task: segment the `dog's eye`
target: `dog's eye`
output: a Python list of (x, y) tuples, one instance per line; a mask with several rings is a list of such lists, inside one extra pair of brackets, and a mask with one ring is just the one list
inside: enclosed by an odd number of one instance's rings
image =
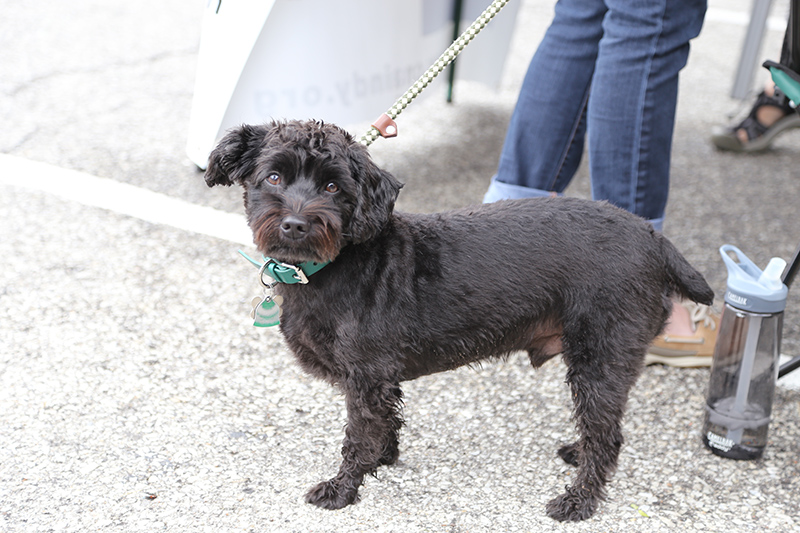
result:
[(336, 193), (339, 191), (339, 187), (336, 183), (332, 182), (326, 186), (325, 190), (329, 193), (334, 194), (332, 193)]
[(272, 173), (268, 175), (266, 179), (269, 184), (274, 185), (279, 185), (281, 182), (281, 176), (276, 173)]

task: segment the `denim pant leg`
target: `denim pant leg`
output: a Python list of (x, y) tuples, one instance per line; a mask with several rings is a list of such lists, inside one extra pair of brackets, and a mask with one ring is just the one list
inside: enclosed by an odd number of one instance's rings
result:
[(585, 120), (584, 116), (600, 38), (602, 34), (602, 21), (606, 9), (602, 0), (560, 0), (555, 7), (555, 17), (532, 59), (522, 85), (516, 106), (509, 125), (496, 174), (484, 199), (488, 202), (504, 199), (550, 195), (552, 191), (561, 193), (571, 180), (580, 162), (584, 146)]
[(678, 88), (678, 72), (685, 66), (689, 50), (689, 40), (697, 36), (701, 28), (706, 6), (706, 0), (661, 0), (646, 2), (632, 2), (628, 0), (606, 0), (609, 10), (603, 22), (604, 35), (601, 39), (587, 112), (587, 121), (592, 197), (597, 200), (606, 200), (661, 226), (668, 197), (671, 148)]
[(663, 219), (669, 183), (669, 164), (677, 91), (677, 73), (686, 63), (689, 40), (700, 32), (707, 0), (659, 0), (647, 2), (632, 0), (558, 0), (555, 17), (531, 63), (507, 135), (498, 169), (484, 201), (540, 195), (563, 191), (577, 169), (583, 146), (582, 112), (586, 109), (593, 198), (606, 200), (650, 220), (659, 228)]

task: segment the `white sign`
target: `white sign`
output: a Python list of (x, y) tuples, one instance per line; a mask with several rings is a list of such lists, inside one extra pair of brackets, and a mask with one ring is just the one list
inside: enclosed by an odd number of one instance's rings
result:
[[(453, 41), (452, 0), (209, 0), (203, 23), (187, 150), (190, 160), (205, 169), (208, 155), (216, 142), (228, 129), (243, 123), (261, 123), (274, 119), (318, 119), (343, 125), (372, 121), (389, 108), (428, 68)], [(512, 1), (488, 25), (458, 58), (457, 76), (496, 87), (499, 83), (519, 3)], [(489, 4), (491, 0), (464, 0), (461, 31), (467, 28)]]

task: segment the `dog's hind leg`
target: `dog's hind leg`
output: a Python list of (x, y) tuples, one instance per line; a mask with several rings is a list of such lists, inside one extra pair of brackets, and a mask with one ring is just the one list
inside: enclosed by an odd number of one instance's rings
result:
[(618, 456), (623, 443), (622, 422), (629, 390), (637, 379), (640, 357), (624, 351), (607, 351), (610, 346), (603, 347), (602, 340), (592, 347), (592, 352), (575, 346), (565, 346), (564, 356), (568, 366), (567, 376), (574, 402), (574, 417), (580, 437), (578, 441), (560, 449), (559, 454), (565, 461), (579, 467), (574, 481), (564, 493), (549, 502), (547, 506), (548, 515), (559, 521), (577, 521), (589, 518), (605, 495), (605, 485), (616, 468)]
[(346, 396), (348, 419), (342, 451), (343, 461), (337, 476), (312, 488), (306, 495), (306, 501), (323, 508), (338, 509), (356, 502), (358, 498), (358, 490), (366, 474), (374, 474), (378, 466), (396, 463), (398, 455), (398, 435), (403, 423), (400, 411), (402, 398), (402, 392), (397, 381), (384, 381), (376, 382), (360, 381), (352, 382), (342, 385)]

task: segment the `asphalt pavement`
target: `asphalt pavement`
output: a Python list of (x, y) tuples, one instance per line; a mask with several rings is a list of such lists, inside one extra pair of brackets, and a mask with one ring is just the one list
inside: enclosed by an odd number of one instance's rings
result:
[[(631, 395), (625, 426), (626, 442), (605, 502), (588, 522), (561, 525), (546, 517), (543, 505), (568, 485), (575, 471), (556, 458), (555, 449), (575, 438), (562, 362), (554, 360), (535, 372), (521, 355), (406, 383), (400, 463), (365, 481), (359, 504), (331, 513), (303, 503), (305, 490), (336, 473), (344, 422), (343, 399), (334, 389), (301, 373), (276, 329), (254, 329), (248, 318), (250, 298), (257, 293), (254, 269), (235, 254), (238, 248), (253, 252), (242, 216), (240, 190), (206, 187), (185, 149), (204, 2), (95, 0), (6, 2), (0, 21), (0, 378), (0, 532), (237, 532), (521, 532), (800, 531), (800, 387), (796, 376), (778, 381), (767, 449), (760, 461), (736, 462), (711, 455), (699, 440), (709, 370), (648, 366)], [(721, 302), (726, 277), (718, 246), (733, 243), (763, 267), (772, 255), (789, 259), (800, 242), (800, 130), (785, 134), (764, 154), (746, 155), (717, 152), (709, 142), (710, 129), (748, 106), (728, 97), (751, 5), (743, 0), (711, 0), (708, 18), (682, 75), (673, 154), (672, 184), (665, 233), (710, 282)], [(436, 95), (413, 105), (399, 119), (401, 136), (377, 141), (371, 148), (375, 160), (405, 183), (397, 209), (428, 212), (479, 202), (494, 170), (505, 130), (526, 65), (552, 15), (552, 1), (523, 1), (501, 87), (496, 91), (473, 84), (457, 84), (454, 105)], [(783, 353), (800, 355), (800, 292), (790, 292), (783, 334)], [(775, 1), (761, 56), (777, 59), (788, 2)], [(567, 193), (587, 197), (589, 176), (585, 162)], [(767, 78), (759, 71), (754, 89)], [(354, 134), (367, 126), (351, 124)]]

